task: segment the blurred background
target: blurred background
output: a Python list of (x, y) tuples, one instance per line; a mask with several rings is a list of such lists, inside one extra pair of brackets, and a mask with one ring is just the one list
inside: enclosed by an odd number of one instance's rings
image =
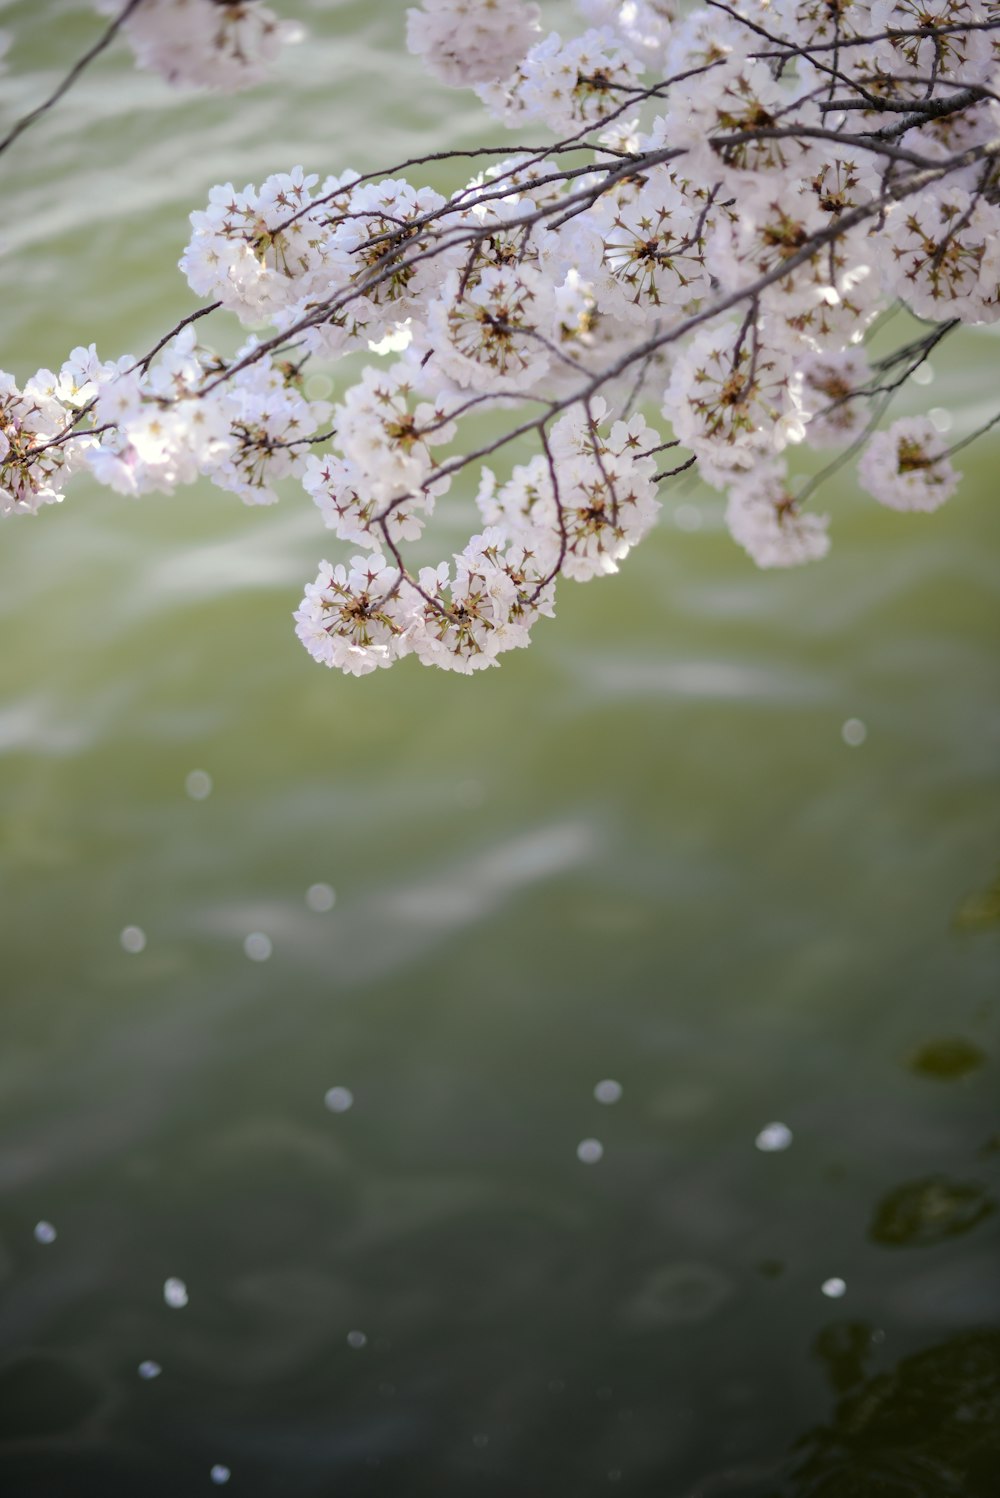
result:
[[(404, 664), (359, 682), (321, 670), (294, 639), (290, 614), (334, 542), (304, 493), (256, 511), (207, 486), (134, 502), (81, 483), (61, 509), (3, 524), (0, 599), (6, 641), (0, 721), (4, 944), (0, 1065), (0, 1484), (6, 1498), (192, 1494), (226, 1484), (244, 1495), (486, 1495), (992, 1498), (1000, 1469), (997, 1047), (1000, 938), (998, 440), (961, 454), (962, 491), (935, 516), (889, 514), (839, 475), (820, 496), (833, 518), (831, 559), (791, 575), (760, 574), (723, 532), (721, 498), (687, 486), (666, 494), (661, 526), (613, 579), (563, 589), (533, 648), (470, 680)], [(501, 138), (470, 96), (433, 85), (403, 49), (404, 6), (295, 0), (310, 38), (286, 53), (275, 83), (230, 99), (173, 93), (116, 45), (3, 159), (1, 366), (22, 379), (94, 339), (103, 358), (143, 351), (195, 304), (176, 268), (191, 212), (216, 182), (257, 182), (274, 170), (375, 170), (421, 152)], [(3, 88), (5, 121), (33, 106), (104, 24), (82, 3), (0, 6), (14, 43)], [(993, 413), (997, 336), (980, 330), (933, 357), (933, 383), (904, 392), (896, 413), (939, 406), (959, 434)], [(461, 547), (468, 494), (453, 490), (436, 534)], [(447, 191), (465, 179), (437, 166), (428, 180)]]

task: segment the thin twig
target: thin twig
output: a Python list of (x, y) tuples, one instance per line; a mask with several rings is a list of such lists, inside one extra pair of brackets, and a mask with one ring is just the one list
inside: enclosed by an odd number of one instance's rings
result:
[(143, 0), (129, 0), (122, 12), (113, 20), (99, 39), (73, 66), (53, 92), (39, 105), (16, 122), (7, 135), (0, 142), (0, 155), (16, 141), (22, 133), (56, 104), (70, 90), (87, 67), (108, 47), (123, 24)]

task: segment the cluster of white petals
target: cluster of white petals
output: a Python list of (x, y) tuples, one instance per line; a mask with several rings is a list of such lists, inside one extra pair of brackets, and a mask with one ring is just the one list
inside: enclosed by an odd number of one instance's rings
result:
[(959, 476), (950, 462), (945, 444), (929, 418), (917, 416), (898, 420), (885, 431), (877, 433), (870, 440), (859, 462), (859, 479), (863, 487), (882, 504), (897, 510), (933, 511), (951, 497), (958, 485)]
[(538, 35), (539, 7), (534, 4), (523, 4), (517, 0), (445, 0), (423, 0), (422, 9), (408, 9), (406, 38), (409, 51), (420, 58), (427, 71), (447, 86), (462, 87), (507, 77), (524, 57)]
[(477, 502), (485, 520), (520, 542), (547, 569), (581, 581), (617, 570), (617, 565), (650, 530), (659, 511), (654, 477), (658, 463), (652, 453), (660, 439), (640, 414), (607, 425), (605, 402), (599, 397), (585, 406), (574, 406), (552, 426), (546, 452), (515, 469), (509, 481), (498, 486), (491, 470), (484, 470)]
[[(540, 36), (538, 6), (514, 0), (427, 0), (408, 12), (407, 44), (441, 84), (472, 87), (495, 119), (560, 136), (552, 148), (490, 153), (490, 164), (446, 195), (394, 171), (364, 178), (344, 166), (325, 179), (298, 166), (242, 188), (218, 185), (195, 213), (180, 266), (193, 293), (254, 331), (228, 360), (202, 345), (189, 318), (146, 357), (100, 361), (93, 345), (20, 384), (0, 374), (0, 508), (26, 514), (57, 500), (80, 471), (125, 494), (167, 493), (202, 476), (251, 505), (274, 503), (286, 486), (304, 489), (344, 555), (322, 564), (295, 614), (297, 634), (315, 660), (358, 676), (407, 657), (466, 674), (493, 665), (554, 611), (557, 582), (613, 574), (655, 525), (664, 484), (687, 470), (725, 494), (730, 536), (762, 569), (800, 565), (826, 555), (831, 521), (811, 507), (815, 486), (792, 472), (798, 454), (833, 448), (832, 468), (859, 455), (860, 485), (884, 506), (934, 511), (958, 486), (948, 447), (929, 417), (907, 417), (879, 430), (884, 410), (953, 327), (1000, 321), (1000, 14), (984, 0), (766, 0), (681, 11), (673, 0), (577, 0), (583, 33)], [(141, 0), (125, 21), (139, 60), (176, 80), (231, 88), (255, 80), (280, 45), (285, 30), (257, 0)], [(447, 492), (449, 525), (465, 503), (473, 534), (439, 563), (432, 547), (436, 502)], [(911, 314), (899, 346), (885, 354), (880, 313), (902, 306)], [(669, 427), (662, 438), (646, 421), (657, 409)]]
[(36, 513), (40, 506), (62, 501), (64, 485), (81, 464), (84, 442), (59, 444), (54, 440), (70, 428), (74, 414), (72, 403), (61, 398), (60, 389), (74, 389), (74, 366), (78, 369), (89, 351), (77, 348), (58, 376), (42, 369), (20, 389), (11, 375), (0, 371), (0, 514)]
[[(211, 388), (219, 366), (215, 356), (198, 347), (190, 325), (178, 334), (155, 361), (140, 361), (127, 354), (115, 361), (99, 362), (94, 346), (75, 350), (58, 375), (41, 369), (20, 393), (6, 375), (2, 422), (3, 476), (8, 510), (35, 511), (39, 504), (61, 500), (66, 481), (85, 467), (95, 479), (122, 494), (169, 493), (205, 474), (217, 487), (237, 494), (249, 504), (268, 504), (278, 499), (272, 485), (283, 477), (302, 474), (312, 436), (331, 413), (328, 403), (307, 400), (298, 392), (295, 371), (257, 354), (252, 342), (239, 352), (249, 362), (230, 379)], [(63, 443), (51, 445), (53, 437), (71, 433)]]
[(591, 29), (566, 43), (555, 32), (533, 46), (518, 67), (502, 81), (478, 84), (476, 92), (492, 114), (511, 128), (540, 122), (561, 135), (571, 135), (598, 124), (627, 100), (629, 92), (637, 87), (643, 70), (640, 62), (611, 27)]
[[(959, 77), (971, 81), (994, 61), (991, 36), (975, 28), (988, 18), (990, 7), (981, 0), (872, 0), (869, 24), (874, 34), (888, 33), (886, 40), (878, 45), (886, 70), (902, 73), (910, 69), (913, 74), (941, 72), (948, 77)], [(937, 36), (931, 33), (935, 27), (942, 28)]]
[(423, 663), (466, 674), (497, 664), (497, 656), (507, 650), (528, 645), (530, 627), (541, 614), (553, 615), (551, 583), (541, 576), (536, 559), (516, 543), (508, 552), (504, 528), (494, 527), (472, 537), (462, 552), (455, 555), (453, 569), (447, 563), (421, 569), (419, 577), (423, 607), (417, 611), (412, 647)]
[[(224, 385), (216, 388), (214, 404), (227, 428), (216, 461), (208, 466), (213, 484), (237, 495), (247, 504), (273, 504), (280, 498), (274, 485), (288, 477), (302, 478), (316, 433), (329, 422), (331, 407), (325, 400), (309, 400), (301, 391), (295, 369), (264, 355), (249, 363)], [(202, 398), (201, 405), (213, 406), (211, 396)], [(252, 357), (253, 342), (244, 351), (244, 357)]]
[(382, 666), (388, 666), (408, 650), (407, 633), (414, 604), (401, 594), (401, 572), (387, 565), (381, 555), (354, 556), (348, 566), (322, 562), (315, 582), (307, 585), (305, 596), (295, 615), (297, 635), (315, 660), (353, 675), (365, 675)]
[(456, 270), (449, 273), (441, 293), (427, 307), (427, 337), (430, 344), (430, 363), (461, 388), (484, 392), (514, 392), (535, 386), (552, 363), (556, 312), (554, 296), (544, 274), (529, 265), (488, 267), (471, 287)]
[(94, 477), (118, 492), (134, 496), (155, 491), (172, 493), (177, 486), (190, 483), (221, 457), (229, 439), (220, 401), (201, 400), (197, 392), (206, 371), (190, 326), (167, 348), (162, 357), (148, 370), (132, 357), (101, 367), (93, 411), (95, 425), (102, 430), (102, 441), (87, 448), (85, 459)]
[[(170, 84), (234, 91), (263, 82), (284, 45), (301, 39), (302, 29), (296, 22), (282, 21), (260, 0), (141, 0), (124, 20), (124, 28), (138, 67), (161, 74)], [(125, 0), (93, 0), (98, 13), (119, 17), (125, 8)]]
[(784, 467), (779, 462), (760, 466), (734, 480), (729, 489), (725, 522), (731, 536), (761, 568), (796, 566), (823, 557), (829, 549), (828, 517), (801, 511), (789, 491)]
[[(822, 127), (823, 117), (811, 96), (801, 97), (776, 77), (766, 62), (749, 54), (751, 40), (744, 32), (729, 55), (704, 76), (699, 69), (675, 87), (669, 121), (669, 139), (687, 150), (685, 168), (696, 180), (718, 182), (728, 195), (779, 182), (786, 190), (789, 183), (806, 178), (817, 154), (813, 140), (797, 129)], [(667, 122), (662, 128), (667, 139)]]
[[(720, 216), (700, 200), (690, 184), (662, 165), (653, 167), (638, 189), (632, 184), (601, 196), (591, 216), (591, 227), (597, 231), (590, 247), (581, 242), (578, 263), (586, 269), (596, 299), (602, 307), (637, 327), (648, 322), (650, 316), (679, 315), (698, 306), (710, 289), (711, 270), (706, 260), (706, 243)], [(587, 256), (587, 249), (596, 249), (596, 255)]]
[(673, 26), (680, 14), (680, 6), (672, 0), (577, 0), (577, 8), (590, 26), (610, 28), (646, 69), (660, 69), (665, 65)]
[[(195, 294), (219, 302), (248, 325), (271, 320), (280, 310), (306, 293), (324, 267), (328, 252), (329, 231), (310, 214), (317, 175), (306, 176), (300, 167), (290, 173), (273, 174), (257, 190), (252, 184), (237, 192), (231, 183), (212, 188), (207, 209), (190, 214), (193, 233), (179, 264)], [(334, 179), (323, 184), (321, 195), (328, 198), (342, 184)]]
[(424, 663), (465, 674), (497, 664), (499, 654), (530, 643), (530, 627), (541, 614), (553, 614), (552, 583), (541, 576), (535, 559), (519, 545), (508, 546), (503, 528), (492, 527), (475, 536), (452, 561), (421, 569), (416, 583), (378, 553), (352, 558), (348, 566), (324, 563), (295, 614), (297, 634), (315, 660), (354, 675), (365, 675), (412, 652)]
[[(433, 467), (431, 448), (451, 440), (456, 429), (448, 414), (445, 403), (418, 402), (414, 398), (411, 369), (402, 362), (388, 368), (366, 367), (360, 380), (347, 390), (343, 402), (334, 409), (337, 438), (345, 456), (363, 476), (367, 491), (377, 500), (391, 501), (423, 491), (428, 500), (432, 491), (424, 491)], [(448, 483), (442, 479), (432, 492), (440, 492)]]
[(808, 354), (800, 365), (803, 379), (802, 398), (808, 412), (808, 439), (810, 447), (825, 448), (845, 447), (863, 432), (869, 417), (864, 395), (872, 374), (867, 357), (860, 348), (850, 348), (838, 352)]
[(805, 434), (801, 371), (796, 367), (789, 350), (769, 335), (770, 329), (722, 321), (702, 329), (677, 360), (663, 398), (663, 410), (681, 441), (697, 455), (703, 478), (722, 488), (734, 472), (749, 468), (782, 450), (788, 443), (801, 441)]
[(996, 247), (1000, 232), (1000, 207), (958, 187), (940, 187), (896, 205), (888, 219), (881, 244), (887, 288), (906, 302), (915, 314), (938, 322), (955, 315), (974, 322), (994, 321), (1000, 314), (997, 302), (998, 260)]

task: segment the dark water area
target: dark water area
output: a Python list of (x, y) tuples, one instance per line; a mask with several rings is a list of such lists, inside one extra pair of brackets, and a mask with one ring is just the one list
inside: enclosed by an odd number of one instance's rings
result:
[[(787, 576), (759, 574), (724, 534), (719, 496), (686, 489), (666, 496), (661, 526), (613, 578), (564, 590), (532, 649), (469, 681), (403, 665), (362, 681), (334, 678), (308, 661), (289, 618), (330, 539), (303, 494), (259, 512), (207, 488), (133, 502), (83, 486), (61, 509), (3, 526), (4, 691), (0, 700), (3, 956), (0, 1062), (0, 1493), (5, 1498), (170, 1498), (220, 1489), (249, 1498), (535, 1498), (996, 1498), (1000, 1491), (1000, 806), (1000, 544), (995, 441), (963, 452), (964, 488), (935, 516), (888, 514), (836, 479), (830, 560)], [(426, 83), (399, 46), (404, 6), (329, 5), (301, 5), (313, 34), (286, 83), (228, 100), (179, 97), (111, 55), (6, 160), (2, 366), (23, 377), (95, 337), (102, 357), (145, 348), (193, 305), (174, 264), (210, 185), (289, 168), (360, 170), (477, 137), (476, 110)], [(0, 24), (21, 38), (4, 85), (15, 114), (85, 48), (95, 20), (85, 7), (21, 3), (0, 10)], [(993, 395), (996, 334), (969, 333), (899, 411), (938, 404), (971, 430)], [(441, 514), (462, 545), (460, 493)]]

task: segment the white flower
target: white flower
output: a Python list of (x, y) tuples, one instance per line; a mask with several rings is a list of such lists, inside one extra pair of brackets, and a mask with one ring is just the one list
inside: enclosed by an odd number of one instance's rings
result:
[[(530, 221), (540, 204), (557, 199), (543, 189), (537, 201), (532, 195), (530, 183), (522, 182), (510, 194), (498, 199), (495, 193), (507, 183), (491, 179), (471, 185), (455, 195), (452, 201), (458, 208), (457, 214), (450, 208), (445, 222), (449, 233), (460, 226), (469, 230), (469, 242), (460, 258), (462, 282), (467, 287), (476, 286), (485, 270), (527, 266), (552, 274), (554, 266), (561, 266), (564, 249), (561, 234), (551, 232), (543, 223)], [(514, 166), (513, 177), (520, 180), (520, 174)]]
[[(274, 174), (263, 182), (259, 190), (248, 184), (240, 193), (229, 183), (211, 188), (207, 209), (190, 214), (193, 234), (179, 264), (193, 291), (201, 297), (218, 300), (248, 324), (272, 319), (281, 309), (315, 289), (331, 255), (325, 212), (311, 207), (318, 176), (305, 174), (300, 166), (287, 173)], [(329, 196), (330, 184), (324, 183), (325, 196)]]
[(617, 571), (618, 565), (651, 528), (659, 512), (655, 483), (656, 459), (648, 453), (660, 439), (638, 414), (607, 429), (605, 401), (596, 398), (589, 407), (575, 405), (552, 426), (548, 445), (553, 465), (543, 453), (526, 465), (516, 467), (511, 479), (498, 490), (488, 469), (477, 500), (486, 522), (497, 525), (531, 552), (545, 572), (557, 567), (567, 576), (580, 581)]
[(536, 384), (552, 364), (555, 304), (547, 282), (541, 273), (526, 265), (487, 267), (474, 285), (464, 286), (457, 270), (449, 273), (439, 296), (427, 307), (427, 339), (432, 352), (433, 365), (461, 387), (485, 392), (525, 390)]
[[(409, 318), (423, 319), (425, 300), (436, 292), (447, 269), (462, 263), (465, 251), (460, 243), (439, 244), (443, 224), (452, 229), (462, 216), (449, 208), (446, 198), (429, 188), (415, 188), (402, 178), (363, 183), (339, 195), (330, 215), (323, 284), (294, 308), (295, 315), (313, 313), (319, 352), (338, 353), (349, 335), (377, 342)], [(324, 342), (329, 327), (333, 340)], [(288, 313), (279, 323), (288, 325)]]
[(85, 448), (93, 443), (91, 438), (77, 439), (63, 445), (50, 446), (53, 439), (70, 430), (72, 416), (50, 391), (55, 377), (43, 369), (20, 390), (12, 376), (0, 371), (0, 514), (35, 514), (41, 505), (62, 502), (66, 480), (80, 467)]
[(777, 0), (771, 13), (777, 23), (776, 29), (792, 44), (806, 47), (846, 41), (854, 37), (872, 34), (882, 29), (875, 26), (871, 18), (869, 0), (799, 0)]
[(553, 614), (553, 584), (545, 581), (533, 556), (518, 544), (507, 550), (503, 527), (488, 527), (483, 533), (473, 536), (461, 554), (456, 554), (454, 576), (446, 563), (420, 570), (420, 586), (425, 598), (418, 625), (412, 636), (412, 648), (423, 663), (466, 674), (497, 664), (497, 656), (507, 650), (528, 645), (530, 628), (541, 613)]
[(357, 464), (330, 453), (323, 456), (312, 455), (307, 459), (302, 481), (305, 489), (313, 498), (323, 517), (324, 523), (343, 540), (376, 550), (385, 545), (386, 532), (395, 544), (417, 541), (423, 530), (426, 517), (433, 509), (434, 495), (431, 491), (403, 495), (389, 502), (379, 500), (372, 492), (368, 478)]
[(685, 194), (680, 183), (668, 169), (660, 165), (648, 172), (639, 192), (625, 201), (615, 201), (611, 193), (599, 199), (589, 220), (600, 235), (601, 258), (592, 287), (603, 309), (642, 326), (657, 314), (677, 313), (697, 302), (710, 289), (704, 254), (706, 228), (703, 215)]
[(761, 568), (781, 568), (803, 564), (824, 557), (829, 550), (828, 517), (800, 512), (787, 488), (782, 467), (772, 462), (739, 474), (731, 483), (726, 512), (726, 524), (733, 538)]
[(808, 349), (834, 352), (860, 342), (884, 300), (876, 265), (875, 238), (866, 228), (855, 227), (824, 246), (801, 267), (802, 296), (786, 298), (782, 306), (781, 286), (768, 288), (761, 299), (773, 337), (778, 335), (778, 326), (782, 327), (795, 343)]
[(297, 635), (315, 660), (353, 675), (365, 675), (380, 667), (387, 667), (408, 650), (407, 632), (412, 626), (413, 608), (412, 591), (401, 586), (400, 571), (387, 565), (381, 555), (352, 558), (349, 567), (322, 562), (315, 582), (307, 585), (304, 597), (295, 615)]
[(229, 438), (224, 453), (220, 453), (211, 473), (213, 483), (224, 490), (238, 494), (246, 504), (273, 504), (279, 499), (273, 484), (286, 477), (302, 473), (310, 451), (308, 441), (329, 419), (332, 407), (325, 401), (308, 401), (296, 387), (295, 371), (275, 365), (269, 355), (243, 368), (217, 395)]
[(738, 213), (720, 215), (706, 247), (707, 267), (728, 291), (748, 289), (764, 277), (775, 277), (759, 293), (758, 304), (773, 337), (791, 336), (791, 341), (815, 349), (839, 349), (860, 340), (882, 301), (882, 290), (876, 268), (876, 237), (866, 223), (831, 237), (843, 213), (869, 202), (882, 189), (867, 158), (820, 152), (803, 177), (767, 173), (740, 185)]
[(975, 320), (981, 304), (976, 305), (980, 290), (980, 271), (988, 243), (997, 234), (998, 220), (995, 208), (981, 204), (964, 191), (941, 182), (926, 192), (912, 196), (895, 206), (880, 237), (886, 280), (892, 294), (905, 299), (916, 315), (942, 321), (955, 315)]
[(859, 462), (858, 473), (860, 484), (880, 503), (896, 510), (934, 511), (952, 496), (961, 478), (947, 457), (945, 444), (928, 417), (915, 416), (899, 419), (885, 431), (877, 433), (871, 438)]
[[(371, 496), (381, 503), (424, 492), (433, 466), (430, 448), (450, 441), (456, 431), (445, 403), (415, 402), (411, 368), (401, 361), (388, 369), (366, 367), (359, 382), (349, 388), (333, 412), (338, 444), (347, 460), (355, 466)], [(445, 491), (448, 480), (434, 480), (430, 490), (435, 495)]]
[[(518, 204), (526, 198), (536, 205), (558, 201), (565, 195), (566, 184), (557, 173), (553, 173), (551, 163), (537, 154), (516, 154), (495, 163), (476, 175), (456, 197), (475, 206), (478, 212), (497, 211), (498, 203)], [(478, 188), (491, 195), (489, 204), (480, 202)], [(505, 195), (498, 200), (494, 195), (498, 189), (505, 189)]]
[[(826, 287), (813, 279), (809, 260), (784, 269), (827, 223), (813, 197), (798, 190), (798, 183), (768, 178), (763, 183), (751, 183), (741, 195), (739, 216), (723, 218), (708, 244), (707, 259), (712, 273), (726, 291), (750, 286), (761, 278), (785, 270), (784, 274), (769, 284), (760, 295), (768, 311), (797, 310), (823, 297)], [(821, 263), (824, 253), (820, 249), (814, 259)]]
[(698, 455), (700, 469), (709, 482), (719, 482), (715, 470), (755, 466), (764, 456), (775, 453), (804, 434), (801, 404), (801, 376), (795, 372), (785, 351), (754, 326), (740, 328), (728, 323), (702, 329), (677, 361), (663, 400), (663, 411), (681, 442)]
[(69, 409), (80, 410), (96, 395), (103, 368), (97, 356), (95, 344), (85, 347), (81, 346), (74, 349), (61, 367), (58, 376), (47, 370), (39, 370), (34, 377), (35, 388), (44, 388), (48, 398), (58, 401)]
[[(145, 0), (128, 15), (124, 28), (139, 67), (159, 73), (172, 85), (214, 88), (228, 92), (261, 83), (285, 43), (299, 40), (303, 32), (297, 24), (278, 21), (273, 12), (257, 0), (242, 0), (238, 3), (221, 3), (217, 0)], [(121, 13), (124, 0), (95, 0), (97, 11), (111, 16)]]
[(683, 170), (694, 178), (709, 183), (719, 182), (730, 192), (742, 191), (761, 177), (803, 177), (817, 150), (808, 138), (794, 134), (794, 125), (823, 126), (823, 117), (814, 101), (798, 99), (785, 84), (778, 82), (765, 62), (748, 57), (746, 33), (740, 48), (705, 76), (700, 72), (675, 86), (669, 95), (670, 113), (659, 129), (671, 144), (688, 148)]
[(844, 447), (863, 430), (870, 416), (867, 400), (862, 395), (852, 399), (852, 394), (863, 390), (871, 379), (871, 370), (866, 357), (859, 348), (841, 352), (810, 354), (800, 361), (798, 366), (802, 376), (802, 401), (809, 418), (804, 441), (811, 447)]
[(882, 44), (888, 54), (893, 72), (954, 79), (967, 83), (984, 81), (990, 64), (990, 35), (980, 27), (990, 19), (990, 8), (976, 0), (872, 0), (869, 24), (873, 34), (890, 33), (888, 42)]
[(426, 69), (443, 83), (453, 87), (462, 87), (506, 77), (524, 57), (539, 33), (537, 5), (520, 3), (516, 0), (424, 0), (422, 9), (408, 9), (406, 38), (408, 50), (421, 58)]
[(578, 9), (591, 26), (611, 28), (637, 60), (647, 69), (664, 69), (673, 26), (678, 16), (680, 7), (672, 0), (577, 0)]
[(112, 429), (101, 433), (100, 446), (90, 446), (83, 456), (95, 478), (120, 492), (136, 495), (154, 491), (170, 493), (180, 484), (187, 484), (222, 460), (230, 445), (229, 423), (224, 407), (224, 397), (218, 391), (207, 397), (199, 394), (206, 372), (193, 327), (188, 326), (164, 348), (158, 360), (146, 371), (132, 358), (90, 367), (97, 390), (94, 413), (95, 425)]
[(560, 538), (549, 464), (544, 454), (538, 453), (525, 465), (515, 465), (510, 479), (498, 487), (495, 475), (489, 468), (484, 468), (477, 497), (477, 505), (487, 527), (498, 527), (536, 555), (543, 570), (548, 571), (557, 565), (560, 548)]
[(642, 71), (641, 65), (610, 28), (598, 28), (564, 43), (556, 32), (533, 46), (516, 70), (500, 82), (479, 84), (476, 91), (491, 113), (510, 127), (541, 121), (560, 134), (575, 134), (585, 127), (598, 124), (604, 116), (617, 110), (628, 98), (627, 90), (635, 89)]

